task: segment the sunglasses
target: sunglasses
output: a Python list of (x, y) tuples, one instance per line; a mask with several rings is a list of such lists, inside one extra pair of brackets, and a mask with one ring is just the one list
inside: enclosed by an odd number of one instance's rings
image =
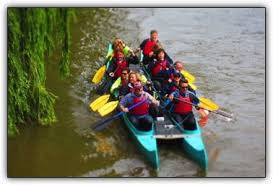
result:
[(127, 75), (129, 73), (122, 73), (123, 75)]
[(140, 88), (136, 87), (135, 86), (134, 90), (141, 90), (141, 86)]

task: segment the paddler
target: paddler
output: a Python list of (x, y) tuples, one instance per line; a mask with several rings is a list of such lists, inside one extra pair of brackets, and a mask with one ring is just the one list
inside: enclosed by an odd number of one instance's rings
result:
[(157, 42), (155, 46), (154, 45), (153, 53), (151, 61), (157, 60), (156, 59), (156, 53), (157, 53), (159, 49), (163, 49), (165, 52), (165, 57), (167, 61), (171, 64), (173, 64), (173, 60), (171, 58), (167, 53), (163, 47), (164, 46), (160, 43), (162, 42)]
[(112, 45), (113, 53), (112, 52), (112, 57), (116, 57), (116, 55), (118, 51), (122, 51), (123, 52), (125, 57), (127, 57), (131, 55), (132, 54), (134, 54), (132, 49), (128, 47), (122, 39), (118, 38), (117, 38), (113, 41)]
[(151, 30), (150, 33), (150, 38), (145, 39), (140, 45), (140, 48), (143, 52), (144, 57), (143, 58), (143, 64), (149, 64), (152, 60), (153, 54), (154, 56), (154, 51), (153, 51), (156, 44), (159, 42), (158, 37), (158, 32), (155, 30)]
[(112, 79), (115, 80), (122, 75), (121, 74), (122, 69), (127, 68), (129, 67), (129, 63), (136, 64), (140, 63), (139, 62), (139, 60), (137, 56), (135, 55), (130, 55), (129, 57), (125, 58), (123, 52), (121, 51), (117, 51), (112, 60), (110, 63), (109, 68), (108, 66), (107, 72)]
[[(170, 90), (173, 89), (174, 85), (173, 87), (174, 83), (177, 87), (178, 85), (178, 81), (177, 77), (179, 76), (180, 77), (179, 81), (181, 79), (185, 79), (184, 75), (181, 73), (183, 69), (183, 62), (181, 61), (176, 61), (173, 66), (173, 67), (171, 66), (167, 72), (166, 74), (167, 74), (166, 78), (168, 78), (168, 82), (171, 84), (167, 84), (165, 85), (170, 87), (171, 88)], [(188, 90), (194, 93), (195, 94), (196, 94), (195, 89), (194, 91), (190, 85), (188, 89)], [(175, 77), (175, 73), (176, 75), (176, 80)], [(176, 81), (173, 83), (171, 82)], [(180, 75), (177, 74), (179, 73)]]
[(159, 49), (158, 51), (157, 49), (156, 59), (158, 60), (154, 61), (148, 65), (148, 70), (151, 74), (151, 78), (153, 82), (155, 87), (157, 91), (161, 90), (162, 85), (166, 79), (166, 75), (168, 70), (169, 70), (170, 64), (166, 59), (165, 56), (165, 52), (163, 49)]
[(127, 84), (128, 85), (122, 86), (121, 86), (120, 90), (119, 88), (120, 99), (127, 95), (128, 93), (133, 92), (133, 87), (135, 82), (140, 81), (141, 81), (141, 77), (140, 74), (136, 73), (138, 72), (130, 71), (128, 79), (129, 80)]
[(180, 74), (182, 73), (176, 72), (172, 74), (171, 81), (169, 78), (168, 83), (164, 84), (162, 88), (162, 92), (163, 90), (162, 94), (168, 95), (171, 94), (171, 93), (176, 91), (179, 90), (179, 83), (181, 79), (185, 79), (181, 77), (184, 75)]
[(119, 93), (119, 99), (121, 99), (127, 94), (130, 92), (130, 89), (128, 85), (129, 83), (129, 74), (130, 70), (129, 68), (125, 68), (122, 70), (121, 77), (121, 82), (119, 88), (117, 89)]
[[(152, 103), (153, 104), (159, 107), (159, 101), (157, 100), (148, 93), (143, 91), (143, 87), (140, 81), (138, 81), (134, 83), (133, 92), (126, 95), (120, 102), (120, 107), (121, 111), (125, 112), (129, 112), (129, 118), (136, 128), (143, 131), (147, 131), (151, 130), (152, 126), (153, 120), (152, 116), (149, 114), (149, 110)], [(142, 101), (143, 103), (133, 109), (129, 111), (128, 108), (129, 107)]]
[(165, 104), (166, 107), (169, 104), (170, 100), (173, 104), (172, 114), (174, 118), (184, 129), (188, 130), (192, 130), (196, 129), (196, 125), (194, 115), (192, 111), (192, 106), (194, 105), (198, 105), (199, 101), (199, 100), (192, 92), (188, 91), (188, 89), (189, 85), (187, 80), (186, 79), (182, 79), (179, 83), (179, 90), (176, 91), (170, 94), (168, 99)]

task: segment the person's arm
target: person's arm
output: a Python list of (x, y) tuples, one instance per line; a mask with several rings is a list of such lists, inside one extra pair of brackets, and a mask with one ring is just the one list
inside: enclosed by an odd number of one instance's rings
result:
[(130, 91), (129, 86), (127, 85), (125, 86), (121, 86), (119, 89), (119, 95), (122, 96), (126, 96)]
[(149, 93), (145, 92), (146, 96), (148, 96), (148, 98), (151, 102), (152, 103), (156, 105), (157, 106), (159, 106), (160, 102), (157, 100), (151, 95)]
[(151, 72), (154, 67), (155, 63), (155, 61), (153, 61), (149, 63), (147, 68), (148, 72)]
[(139, 58), (135, 55), (131, 55), (127, 58), (125, 59), (129, 62), (127, 63), (134, 64), (139, 64)]
[(129, 103), (130, 99), (130, 94), (128, 94), (123, 98), (121, 99), (120, 103), (120, 107), (121, 111), (125, 112), (129, 112), (128, 108), (127, 107)]
[(167, 59), (166, 65), (167, 69), (170, 69), (172, 66), (168, 60)]
[(140, 45), (141, 50), (143, 50), (145, 46), (148, 39), (146, 39), (143, 41), (142, 42)]
[(169, 96), (169, 98), (172, 102), (173, 100), (173, 99), (178, 97), (179, 92), (177, 91), (172, 92)]
[(133, 50), (127, 46), (126, 45), (123, 49), (123, 52), (126, 57), (131, 55), (133, 52)]
[(175, 97), (177, 92), (175, 91), (176, 92), (172, 92), (168, 97), (164, 103), (164, 107), (167, 107), (173, 100), (174, 102), (174, 97)]
[(191, 92), (189, 91), (188, 90), (191, 102), (195, 105), (198, 105), (200, 101), (198, 100), (200, 99)]
[(165, 53), (166, 60), (171, 64), (175, 63), (173, 61), (167, 53)]

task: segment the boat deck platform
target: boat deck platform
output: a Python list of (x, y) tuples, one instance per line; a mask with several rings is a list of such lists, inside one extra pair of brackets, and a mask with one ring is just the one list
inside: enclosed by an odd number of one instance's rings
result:
[(160, 118), (155, 121), (155, 133), (154, 137), (158, 139), (170, 140), (171, 139), (179, 139), (184, 137), (184, 136), (176, 125), (175, 125), (169, 120), (164, 120), (164, 118)]
[(159, 119), (155, 121), (155, 132), (154, 136), (156, 139), (165, 140), (181, 139), (182, 138), (200, 136), (200, 134), (183, 134), (180, 128), (177, 128), (179, 127), (175, 125), (169, 120), (164, 120), (164, 118)]

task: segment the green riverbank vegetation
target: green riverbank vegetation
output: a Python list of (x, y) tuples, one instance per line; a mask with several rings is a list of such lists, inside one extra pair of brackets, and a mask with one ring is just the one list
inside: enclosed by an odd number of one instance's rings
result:
[(31, 122), (36, 122), (42, 125), (49, 125), (56, 121), (56, 118), (54, 110), (54, 103), (57, 97), (46, 89), (45, 85), (46, 75), (45, 66), (48, 61), (46, 60), (53, 50), (58, 49), (60, 50), (61, 56), (59, 64), (59, 70), (62, 77), (64, 78), (70, 76), (70, 50), (71, 40), (70, 27), (71, 21), (75, 20), (75, 13), (73, 9), (65, 8), (21, 8), (9, 7), (7, 13), (8, 41), (7, 45), (8, 53), (8, 134), (10, 137), (19, 133), (17, 126), (20, 124)]

